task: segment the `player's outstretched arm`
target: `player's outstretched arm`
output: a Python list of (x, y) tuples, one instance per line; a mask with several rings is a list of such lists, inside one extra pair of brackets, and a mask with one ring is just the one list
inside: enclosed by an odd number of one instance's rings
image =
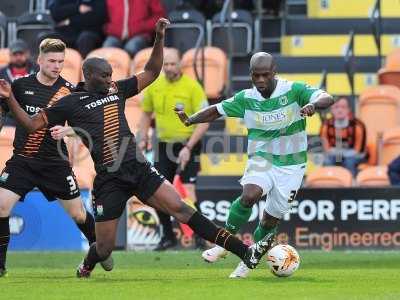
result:
[(311, 103), (307, 104), (301, 108), (300, 113), (303, 116), (312, 116), (315, 112), (316, 109), (321, 110), (325, 109), (331, 106), (334, 102), (333, 97), (329, 94), (325, 92), (324, 92), (319, 95), (317, 99)]
[(10, 110), (13, 114), (15, 119), (30, 133), (43, 128), (47, 126), (46, 121), (41, 113), (36, 114), (31, 117), (24, 111), (16, 100), (12, 92), (8, 89), (9, 85), (4, 79), (0, 79), (0, 96), (5, 96), (8, 91), (10, 97), (2, 99), (2, 101), (6, 101)]
[(221, 115), (218, 111), (216, 105), (212, 105), (203, 109), (188, 117), (184, 110), (180, 108), (175, 108), (175, 112), (178, 116), (182, 123), (187, 126), (200, 123), (206, 123), (211, 122), (221, 117)]
[(161, 71), (163, 63), (163, 52), (164, 44), (165, 28), (169, 23), (168, 19), (160, 18), (157, 22), (155, 30), (156, 34), (155, 41), (153, 47), (152, 53), (144, 68), (143, 72), (136, 74), (137, 79), (138, 83), (138, 92), (142, 91), (145, 88), (153, 82), (159, 75)]

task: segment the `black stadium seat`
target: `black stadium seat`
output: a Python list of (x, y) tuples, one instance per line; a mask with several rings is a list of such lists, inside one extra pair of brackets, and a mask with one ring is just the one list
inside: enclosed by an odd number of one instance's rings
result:
[(45, 35), (53, 31), (54, 27), (54, 23), (50, 15), (46, 13), (29, 13), (22, 16), (17, 19), (16, 30), (16, 36), (18, 39), (22, 39), (26, 41), (30, 47), (34, 57), (38, 51), (38, 46), (40, 41), (40, 37)]
[[(246, 56), (252, 51), (253, 31), (253, 18), (250, 12), (245, 10), (236, 10), (231, 13), (232, 23), (233, 49), (232, 54), (235, 56)], [(228, 52), (228, 20), (221, 24), (221, 15), (222, 14), (218, 13), (213, 16), (211, 25), (208, 31), (208, 44), (222, 49), (226, 52)]]
[(167, 28), (166, 33), (166, 39), (165, 43), (167, 47), (174, 47), (179, 49), (182, 53), (192, 48), (204, 38), (205, 20), (204, 16), (197, 10), (190, 9), (188, 10), (178, 10), (172, 11), (169, 15), (169, 19), (171, 23)]
[(0, 2), (0, 11), (9, 18), (13, 18), (18, 17), (28, 12), (33, 12), (34, 8), (34, 4), (35, 0), (3, 0), (1, 1)]

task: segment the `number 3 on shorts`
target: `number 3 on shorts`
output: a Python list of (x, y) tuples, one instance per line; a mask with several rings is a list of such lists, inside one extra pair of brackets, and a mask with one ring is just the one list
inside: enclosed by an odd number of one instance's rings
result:
[(290, 194), (288, 199), (288, 203), (290, 203), (294, 201), (296, 197), (298, 191), (297, 190), (294, 190), (290, 191)]
[(74, 178), (71, 174), (70, 176), (67, 176), (66, 179), (69, 184), (70, 188), (71, 193), (72, 192), (76, 190), (77, 188), (77, 186)]

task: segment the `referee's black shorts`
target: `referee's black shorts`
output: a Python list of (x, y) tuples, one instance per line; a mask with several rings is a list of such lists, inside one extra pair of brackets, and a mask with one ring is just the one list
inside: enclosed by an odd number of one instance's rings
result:
[[(154, 165), (158, 171), (166, 177), (166, 179), (172, 182), (177, 171), (178, 167), (177, 160), (179, 153), (185, 145), (179, 142), (173, 143), (159, 142), (158, 147), (154, 147)], [(195, 184), (197, 181), (198, 172), (200, 171), (200, 155), (202, 146), (200, 142), (195, 145), (191, 151), (191, 155), (189, 160), (183, 171), (181, 171), (180, 176), (183, 183), (188, 183)]]
[(163, 176), (147, 161), (141, 162), (137, 160), (131, 160), (122, 163), (117, 172), (110, 172), (97, 170), (97, 175), (94, 181), (94, 187), (92, 193), (93, 209), (96, 222), (108, 221), (119, 218), (122, 214), (126, 206), (126, 202), (133, 196), (135, 196), (144, 203), (153, 195), (165, 180)]

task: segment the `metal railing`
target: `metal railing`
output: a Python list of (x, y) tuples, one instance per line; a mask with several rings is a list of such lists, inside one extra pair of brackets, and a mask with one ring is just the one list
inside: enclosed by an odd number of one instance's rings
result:
[(347, 45), (344, 57), (344, 63), (345, 71), (347, 75), (351, 91), (351, 96), (354, 98), (355, 93), (354, 82), (355, 67), (354, 46), (354, 32), (352, 29), (349, 34), (349, 41)]
[(381, 66), (382, 60), (381, 38), (382, 30), (381, 6), (381, 0), (376, 0), (375, 4), (372, 11), (369, 19), (370, 19), (371, 26), (374, 39), (378, 52), (378, 56), (379, 66)]

